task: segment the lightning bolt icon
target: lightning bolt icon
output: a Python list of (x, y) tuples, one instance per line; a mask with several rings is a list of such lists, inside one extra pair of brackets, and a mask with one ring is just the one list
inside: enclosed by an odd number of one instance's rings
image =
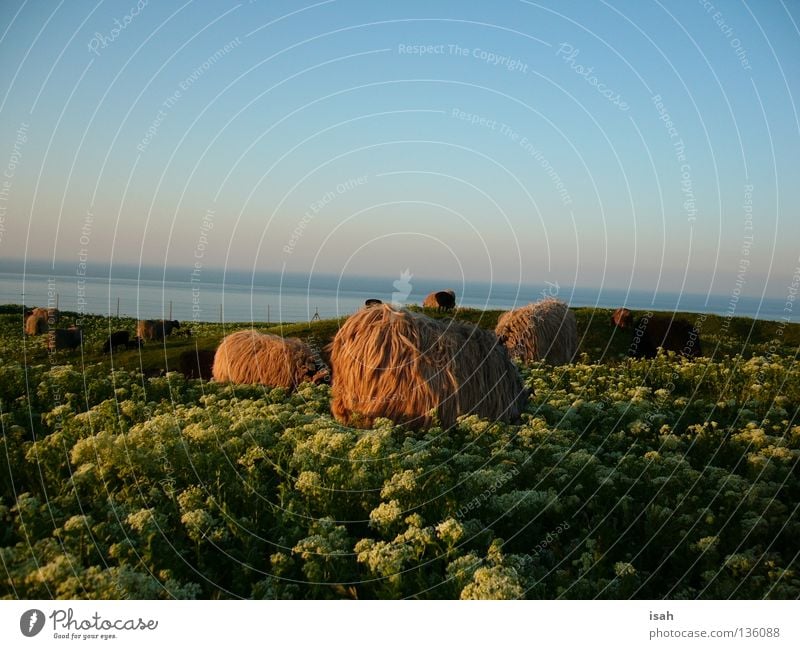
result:
[(32, 630), (37, 621), (38, 617), (36, 611), (32, 612), (29, 621), (29, 632)]

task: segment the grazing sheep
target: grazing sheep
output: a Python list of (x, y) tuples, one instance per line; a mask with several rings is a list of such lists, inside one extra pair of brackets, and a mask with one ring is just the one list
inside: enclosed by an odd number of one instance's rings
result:
[(25, 333), (30, 336), (40, 335), (46, 332), (50, 328), (57, 324), (60, 316), (59, 311), (54, 308), (47, 309), (47, 308), (36, 307), (26, 313), (25, 324)]
[(160, 336), (159, 340), (163, 339), (170, 336), (175, 329), (179, 329), (181, 326), (179, 321), (175, 320), (157, 320), (156, 323), (157, 335)]
[(686, 320), (672, 318), (668, 316), (656, 315), (648, 312), (634, 323), (632, 316), (618, 325), (622, 329), (631, 329), (632, 336), (628, 351), (629, 355), (636, 358), (655, 358), (659, 346), (665, 350), (676, 352), (688, 358), (702, 356), (699, 330)]
[(518, 358), (524, 362), (543, 361), (553, 365), (571, 363), (577, 351), (578, 340), (575, 316), (565, 303), (553, 298), (547, 298), (536, 303), (532, 303), (518, 309), (503, 313), (498, 320), (495, 332), (508, 349), (512, 357)]
[(359, 427), (370, 427), (379, 416), (417, 428), (431, 426), (435, 416), (444, 427), (452, 426), (458, 416), (468, 414), (509, 422), (517, 420), (526, 403), (528, 392), (523, 386), (517, 369), (493, 334), (465, 322), (436, 320), (422, 314), (382, 305), (360, 311), (348, 318), (336, 335), (331, 346), (332, 382), (332, 415), (343, 424)]
[(367, 299), (365, 302), (365, 306), (368, 307), (374, 306), (378, 305), (383, 304), (382, 300), (374, 298), (370, 298), (372, 299)]
[(626, 308), (617, 308), (611, 316), (611, 323), (612, 325), (622, 329), (627, 329), (633, 325), (633, 317), (631, 311)]
[(48, 349), (52, 352), (65, 349), (73, 350), (82, 345), (83, 335), (81, 328), (76, 326), (65, 329), (54, 329), (49, 332)]
[(317, 371), (312, 350), (306, 343), (296, 338), (283, 338), (273, 335), (260, 333), (253, 330), (244, 330), (226, 336), (219, 345), (213, 360), (212, 376), (215, 381), (245, 384), (255, 384), (292, 389), (305, 381), (319, 382), (323, 374)]
[(47, 322), (46, 315), (42, 316), (39, 312), (45, 310), (36, 308), (30, 314), (26, 316), (25, 323), (25, 334), (29, 336), (33, 336), (41, 334), (45, 332), (47, 328)]
[(440, 311), (448, 311), (454, 309), (456, 304), (456, 299), (455, 292), (451, 289), (430, 293), (423, 302), (423, 308), (435, 308)]
[(116, 331), (109, 335), (104, 344), (102, 350), (104, 354), (110, 353), (112, 351), (123, 345), (128, 349), (131, 343), (130, 338), (130, 333), (127, 331)]
[(155, 321), (151, 320), (138, 320), (137, 325), (136, 334), (138, 338), (145, 340), (153, 340), (156, 334)]
[(188, 379), (194, 379), (199, 378), (205, 381), (211, 380), (212, 374), (212, 368), (214, 363), (215, 353), (213, 350), (196, 349), (198, 350), (189, 350), (180, 354), (178, 361), (178, 370)]
[(137, 324), (137, 336), (145, 340), (153, 340), (160, 341), (171, 335), (173, 330), (180, 328), (180, 323), (176, 320), (140, 320)]

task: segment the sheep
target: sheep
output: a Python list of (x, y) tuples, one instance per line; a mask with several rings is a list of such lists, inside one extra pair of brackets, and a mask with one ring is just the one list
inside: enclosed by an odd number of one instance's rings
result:
[(64, 349), (68, 349), (73, 350), (82, 345), (83, 339), (83, 333), (81, 327), (74, 326), (67, 329), (54, 329), (49, 332), (48, 347), (49, 351), (53, 352)]
[(136, 336), (144, 340), (151, 340), (155, 339), (156, 332), (155, 321), (151, 320), (139, 320), (137, 324)]
[(659, 346), (665, 350), (678, 353), (688, 358), (702, 356), (702, 351), (699, 330), (686, 320), (678, 319), (663, 315), (654, 315), (651, 311), (639, 318), (634, 325), (632, 316), (629, 311), (629, 317), (620, 319), (621, 323), (616, 325), (623, 330), (631, 329), (631, 342), (628, 349), (629, 356), (636, 358), (655, 358)]
[(123, 345), (128, 349), (131, 343), (130, 338), (130, 333), (127, 331), (116, 331), (109, 335), (103, 345), (102, 352), (105, 354), (109, 353), (114, 350)]
[(137, 336), (145, 340), (152, 340), (161, 341), (170, 335), (174, 329), (180, 328), (180, 323), (176, 320), (139, 320), (137, 324)]
[(508, 349), (512, 356), (524, 362), (544, 361), (552, 365), (571, 364), (577, 352), (578, 340), (576, 319), (565, 303), (553, 298), (547, 298), (542, 300), (502, 314), (498, 320), (495, 332)]
[(369, 307), (378, 305), (383, 304), (382, 300), (374, 298), (370, 298), (365, 301), (365, 307)]
[(633, 319), (631, 311), (626, 308), (618, 308), (613, 313), (611, 317), (611, 325), (625, 330), (633, 324)]
[(422, 314), (384, 304), (360, 311), (348, 318), (336, 334), (331, 345), (332, 387), (331, 412), (343, 424), (358, 427), (371, 427), (377, 417), (384, 417), (413, 428), (428, 428), (437, 419), (445, 427), (453, 426), (459, 415), (473, 414), (494, 420), (517, 421), (529, 397), (516, 367), (493, 334), (465, 322), (437, 320)]
[(54, 308), (46, 308), (36, 307), (29, 311), (26, 311), (25, 324), (25, 334), (31, 336), (39, 335), (44, 333), (50, 328), (57, 324), (60, 316), (59, 311)]
[(178, 370), (188, 379), (192, 379), (199, 378), (205, 381), (210, 380), (212, 375), (212, 367), (214, 363), (215, 353), (213, 350), (196, 349), (197, 350), (189, 350), (181, 353), (178, 359)]
[(25, 334), (28, 336), (33, 336), (41, 334), (45, 332), (47, 327), (47, 323), (46, 316), (42, 317), (41, 313), (37, 313), (41, 310), (37, 308), (27, 315), (25, 321)]
[(447, 289), (447, 290), (434, 292), (430, 293), (423, 302), (423, 308), (435, 308), (440, 311), (449, 311), (455, 308), (456, 302), (456, 297), (455, 292), (451, 289)]
[(305, 381), (320, 382), (324, 377), (324, 372), (318, 372), (315, 364), (314, 355), (310, 347), (298, 338), (284, 338), (251, 330), (244, 330), (229, 335), (224, 338), (217, 349), (213, 361), (212, 376), (215, 381), (245, 384), (256, 384), (293, 389)]
[(181, 326), (180, 322), (176, 320), (157, 320), (156, 323), (157, 331), (157, 335), (160, 335), (159, 340), (163, 339), (170, 336), (175, 329), (179, 329)]

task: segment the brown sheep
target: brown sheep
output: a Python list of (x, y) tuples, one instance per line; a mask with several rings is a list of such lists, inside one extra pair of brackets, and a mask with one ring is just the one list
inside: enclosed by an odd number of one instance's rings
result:
[(434, 292), (430, 293), (423, 302), (423, 308), (435, 308), (440, 311), (449, 311), (455, 308), (456, 302), (455, 292), (451, 289), (447, 289), (447, 290)]
[(422, 314), (382, 305), (359, 311), (350, 317), (338, 331), (331, 346), (332, 382), (332, 415), (343, 424), (359, 427), (371, 427), (377, 417), (385, 417), (413, 428), (429, 427), (436, 417), (444, 427), (451, 427), (459, 415), (474, 414), (491, 419), (509, 422), (517, 420), (526, 403), (528, 392), (523, 386), (517, 369), (493, 334), (465, 322), (436, 320)]
[(296, 338), (284, 338), (251, 330), (244, 330), (229, 335), (224, 338), (216, 351), (213, 363), (212, 374), (214, 381), (244, 384), (256, 384), (293, 389), (305, 381), (319, 382), (323, 377), (316, 367), (312, 350), (306, 343)]
[(46, 308), (36, 307), (27, 313), (25, 321), (25, 331), (26, 335), (33, 336), (42, 334), (46, 332), (57, 324), (59, 319), (59, 310), (52, 308), (48, 309)]
[(632, 316), (616, 326), (626, 330), (630, 329), (632, 336), (628, 351), (629, 356), (637, 358), (655, 358), (659, 346), (665, 350), (676, 352), (688, 358), (697, 357), (702, 355), (699, 330), (686, 320), (673, 318), (648, 312), (634, 323)]
[(67, 329), (54, 329), (49, 332), (48, 349), (52, 352), (65, 349), (73, 350), (82, 345), (83, 339), (83, 334), (80, 327), (74, 326)]
[(611, 316), (611, 325), (622, 329), (626, 329), (633, 326), (633, 317), (631, 311), (626, 308), (617, 308)]
[(145, 340), (154, 340), (156, 333), (155, 321), (151, 320), (139, 320), (137, 324), (136, 334), (138, 338)]
[(566, 364), (572, 362), (577, 352), (578, 340), (576, 319), (565, 303), (553, 298), (548, 298), (502, 314), (498, 320), (495, 332), (508, 349), (511, 356), (525, 362), (544, 361), (553, 365)]
[(136, 335), (144, 340), (152, 340), (161, 341), (170, 336), (174, 329), (180, 328), (180, 323), (176, 320), (138, 320), (137, 327)]

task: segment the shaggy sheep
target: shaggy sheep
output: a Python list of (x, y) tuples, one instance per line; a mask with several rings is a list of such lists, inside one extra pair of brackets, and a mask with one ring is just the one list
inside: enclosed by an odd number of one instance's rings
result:
[(26, 313), (25, 324), (25, 333), (30, 336), (39, 335), (45, 333), (49, 328), (54, 326), (58, 323), (59, 317), (59, 310), (52, 308), (48, 309), (46, 308), (36, 307)]
[(370, 427), (379, 416), (417, 428), (431, 426), (435, 416), (444, 427), (451, 427), (459, 415), (474, 414), (494, 420), (513, 421), (518, 419), (528, 397), (528, 391), (524, 389), (516, 367), (493, 334), (465, 322), (436, 320), (422, 314), (382, 305), (360, 311), (350, 317), (338, 331), (331, 346), (332, 382), (332, 415), (343, 424), (359, 427)]
[(64, 349), (74, 350), (82, 344), (83, 338), (83, 334), (80, 327), (74, 326), (67, 329), (54, 329), (49, 332), (48, 349), (52, 352)]
[(181, 353), (178, 359), (178, 370), (188, 379), (192, 379), (199, 378), (205, 381), (211, 380), (212, 374), (212, 368), (214, 363), (215, 353), (213, 350), (196, 349), (198, 350), (189, 350)]
[(456, 304), (456, 298), (455, 293), (451, 288), (443, 291), (433, 292), (428, 295), (423, 302), (423, 308), (435, 308), (441, 311), (448, 311), (454, 309)]
[(293, 389), (304, 381), (318, 382), (323, 380), (323, 373), (317, 371), (312, 350), (306, 343), (296, 338), (283, 338), (273, 335), (260, 333), (253, 330), (244, 330), (226, 336), (216, 351), (213, 362), (212, 374), (214, 381), (247, 384), (256, 384)]
[(630, 329), (632, 336), (628, 351), (629, 355), (636, 358), (655, 358), (659, 346), (665, 350), (676, 352), (688, 358), (702, 356), (699, 330), (690, 323), (681, 319), (674, 319), (668, 316), (656, 315), (648, 312), (634, 323), (632, 316), (618, 325), (622, 329)]
[(131, 342), (130, 339), (130, 333), (127, 331), (116, 331), (109, 335), (103, 345), (102, 352), (105, 354), (109, 353), (114, 350), (123, 345), (128, 349)]
[(137, 336), (145, 340), (153, 340), (160, 341), (171, 335), (172, 331), (180, 327), (179, 321), (175, 320), (140, 320), (137, 324)]
[(532, 303), (518, 309), (503, 313), (498, 320), (495, 332), (508, 349), (512, 357), (518, 358), (524, 362), (543, 361), (553, 365), (571, 363), (577, 351), (578, 342), (577, 329), (575, 317), (566, 304), (553, 298), (547, 298), (536, 303)]

